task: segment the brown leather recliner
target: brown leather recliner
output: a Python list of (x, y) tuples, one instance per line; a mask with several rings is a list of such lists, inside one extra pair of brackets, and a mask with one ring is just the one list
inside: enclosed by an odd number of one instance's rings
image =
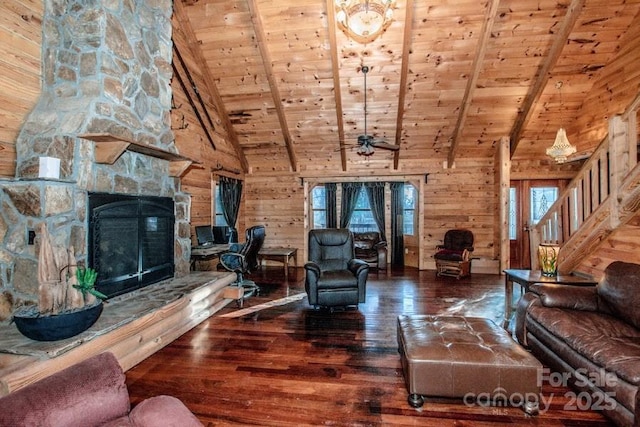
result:
[(436, 276), (452, 276), (458, 279), (470, 275), (471, 269), (471, 261), (470, 254), (474, 249), (474, 235), (470, 230), (462, 229), (453, 229), (447, 231), (444, 236), (443, 244), (436, 247), (437, 251), (434, 257), (436, 265)]
[(381, 236), (379, 232), (354, 232), (354, 238), (355, 254), (356, 258), (360, 259), (368, 263), (370, 267), (381, 269), (387, 269), (387, 242), (381, 239)]

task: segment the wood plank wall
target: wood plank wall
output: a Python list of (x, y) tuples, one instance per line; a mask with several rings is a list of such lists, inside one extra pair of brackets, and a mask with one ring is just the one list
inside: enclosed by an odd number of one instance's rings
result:
[(16, 159), (15, 142), (20, 129), (27, 115), (33, 107), (40, 93), (41, 85), (41, 29), (43, 10), (43, 2), (39, 0), (15, 0), (0, 2), (0, 61), (0, 177), (14, 177)]
[[(172, 127), (176, 141), (176, 145), (180, 153), (197, 160), (201, 163), (193, 167), (181, 178), (182, 191), (191, 194), (191, 232), (193, 240), (195, 225), (214, 224), (214, 190), (220, 174), (242, 179), (241, 174), (228, 173), (217, 169), (239, 170), (239, 163), (224, 126), (219, 112), (203, 77), (203, 63), (192, 49), (190, 42), (192, 40), (191, 29), (185, 22), (177, 22), (181, 15), (178, 9), (172, 18), (173, 26), (174, 56), (174, 76), (172, 80), (173, 106), (171, 113)], [(241, 233), (244, 227), (243, 215), (241, 208), (239, 226)], [(214, 124), (209, 123), (209, 117)]]
[(638, 64), (640, 60), (640, 15), (637, 15), (620, 44), (621, 48), (615, 58), (605, 66), (591, 90), (586, 96), (575, 124), (570, 131), (579, 130), (576, 137), (576, 141), (601, 141), (608, 131), (608, 119), (614, 115), (623, 113), (640, 91), (640, 68)]

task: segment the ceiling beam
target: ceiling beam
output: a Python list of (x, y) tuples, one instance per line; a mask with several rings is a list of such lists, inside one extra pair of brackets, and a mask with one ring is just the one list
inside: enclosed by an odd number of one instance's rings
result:
[(460, 141), (462, 133), (475, 90), (477, 86), (477, 81), (483, 65), (485, 55), (497, 14), (499, 4), (499, 0), (490, 0), (487, 9), (481, 32), (477, 50), (472, 65), (472, 70), (471, 75), (467, 82), (461, 108), (458, 115), (448, 155), (447, 163), (448, 167), (452, 167)]
[[(395, 144), (400, 146), (402, 134), (405, 108), (406, 89), (407, 85), (409, 56), (412, 42), (412, 32), (414, 9), (413, 0), (406, 0), (406, 4), (403, 40), (403, 49), (402, 56), (398, 102), (396, 123)], [(394, 151), (394, 163), (393, 168), (397, 171), (399, 164), (399, 158), (400, 150)]]
[(291, 169), (297, 173), (297, 159), (294, 151), (290, 133), (289, 131), (282, 104), (281, 97), (273, 71), (273, 64), (269, 50), (266, 43), (266, 36), (263, 23), (258, 9), (256, 0), (247, 0), (258, 47), (261, 54), (266, 75), (271, 91), (275, 109), (278, 117), (286, 148), (289, 158)]
[(570, 34), (584, 6), (585, 0), (572, 0), (564, 17), (561, 27), (558, 32), (553, 38), (553, 42), (546, 59), (542, 64), (537, 74), (535, 83), (531, 86), (526, 98), (510, 133), (510, 140), (511, 144), (510, 155), (512, 159), (520, 140), (522, 132), (532, 113), (533, 107), (538, 100), (549, 78), (549, 71), (554, 67), (560, 56)]
[(342, 105), (342, 101), (337, 48), (336, 32), (335, 7), (334, 0), (327, 0), (328, 34), (329, 38), (332, 67), (334, 94), (336, 109), (336, 116), (338, 132), (338, 140), (341, 160), (342, 172), (347, 170), (346, 148), (345, 143), (344, 125)]
[(226, 133), (240, 163), (243, 172), (248, 174), (249, 168), (248, 163), (245, 155), (239, 144), (237, 135), (229, 119), (229, 115), (225, 107), (216, 85), (212, 79), (212, 75), (208, 67), (205, 59), (199, 47), (199, 43), (191, 26), (185, 10), (181, 0), (174, 1), (174, 18), (180, 28), (173, 28), (173, 32), (181, 31), (184, 37), (190, 52), (196, 63), (198, 63), (202, 70), (202, 77), (205, 83), (206, 89), (213, 101), (214, 106), (217, 110)]

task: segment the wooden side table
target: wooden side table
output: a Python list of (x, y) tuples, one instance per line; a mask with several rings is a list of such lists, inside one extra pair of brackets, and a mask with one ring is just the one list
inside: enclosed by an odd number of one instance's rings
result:
[(294, 265), (297, 269), (297, 248), (274, 247), (276, 248), (263, 248), (259, 251), (258, 255), (259, 263), (262, 266), (264, 260), (269, 260), (267, 259), (275, 260), (283, 262), (285, 271), (285, 279), (288, 279), (289, 261), (290, 258), (293, 258)]
[(594, 286), (598, 283), (592, 279), (576, 275), (563, 275), (559, 274), (555, 276), (543, 276), (539, 270), (504, 269), (505, 277), (505, 310), (503, 328), (508, 329), (513, 310), (513, 289), (514, 283), (518, 283), (523, 288), (525, 292), (528, 291), (530, 285), (536, 283), (543, 283), (567, 285), (588, 286)]

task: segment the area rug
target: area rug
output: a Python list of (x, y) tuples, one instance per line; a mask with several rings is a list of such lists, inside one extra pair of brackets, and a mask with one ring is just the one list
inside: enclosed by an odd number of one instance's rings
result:
[(265, 309), (284, 305), (293, 302), (302, 300), (306, 297), (306, 293), (300, 293), (270, 301), (264, 303), (249, 307), (241, 309), (228, 313), (220, 315), (217, 317), (226, 318), (235, 318), (240, 317), (260, 311)]

